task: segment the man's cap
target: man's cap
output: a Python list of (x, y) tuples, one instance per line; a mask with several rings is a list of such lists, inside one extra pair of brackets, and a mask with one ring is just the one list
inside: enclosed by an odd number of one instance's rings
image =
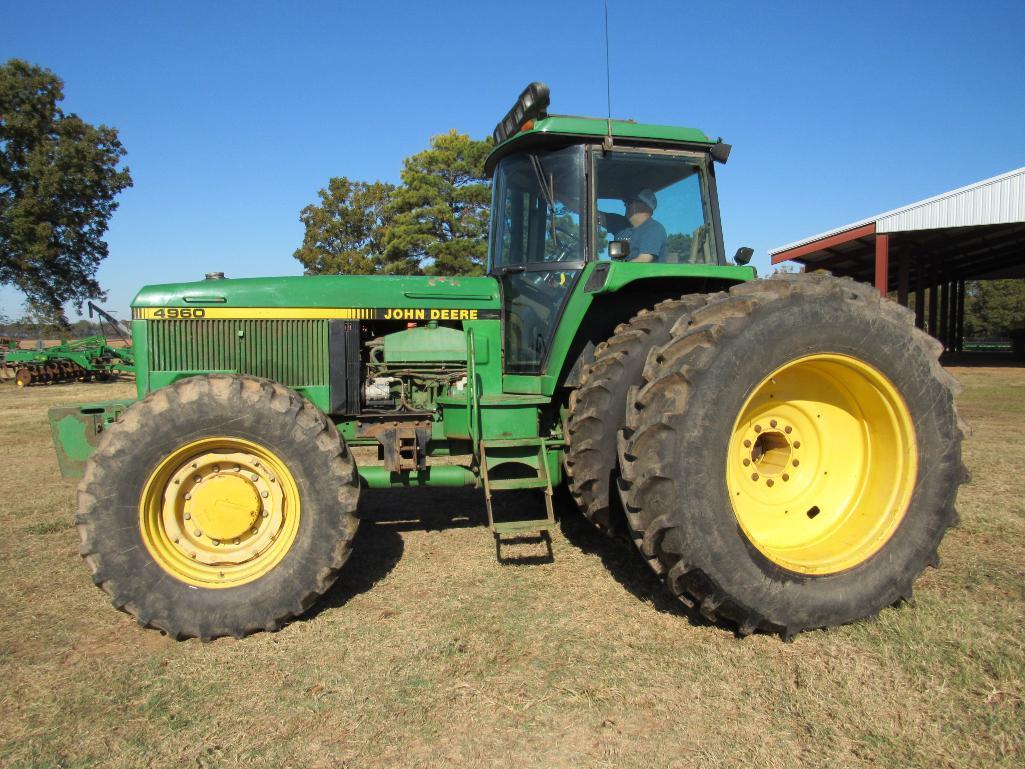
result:
[(654, 192), (648, 188), (644, 188), (637, 193), (634, 197), (634, 199), (644, 204), (653, 211), (657, 208), (657, 199)]

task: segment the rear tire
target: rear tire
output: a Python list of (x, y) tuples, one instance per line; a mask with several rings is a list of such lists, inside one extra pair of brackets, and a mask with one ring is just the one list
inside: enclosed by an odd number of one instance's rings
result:
[(926, 565), (938, 563), (937, 548), (947, 528), (956, 522), (955, 497), (967, 474), (961, 460), (962, 433), (952, 400), (957, 384), (937, 363), (941, 345), (914, 327), (912, 314), (861, 283), (817, 275), (791, 275), (734, 286), (728, 294), (714, 295), (673, 330), (673, 339), (649, 358), (640, 387), (633, 391), (620, 444), (622, 469), (621, 490), (632, 535), (645, 558), (678, 597), (710, 619), (729, 619), (743, 635), (762, 628), (791, 636), (803, 630), (849, 623), (911, 596), (912, 583)]
[(358, 522), (355, 516), (359, 492), (355, 463), (336, 428), (320, 410), (293, 391), (269, 381), (246, 376), (212, 375), (190, 378), (157, 390), (130, 408), (104, 434), (79, 486), (77, 524), (82, 542), (81, 552), (96, 584), (109, 594), (114, 606), (134, 616), (141, 625), (157, 628), (176, 638), (242, 636), (261, 630), (276, 630), (289, 619), (306, 611), (334, 582), (349, 553)]
[(571, 393), (566, 431), (568, 438), (565, 460), (566, 475), (570, 492), (583, 514), (602, 531), (610, 536), (623, 535), (625, 530), (622, 507), (615, 489), (619, 473), (619, 461), (615, 438), (624, 425), (627, 391), (639, 381), (649, 351), (668, 342), (673, 325), (686, 313), (704, 304), (704, 295), (689, 295), (681, 298), (663, 301), (617, 326), (612, 336), (596, 348), (594, 361), (583, 370), (580, 387)]

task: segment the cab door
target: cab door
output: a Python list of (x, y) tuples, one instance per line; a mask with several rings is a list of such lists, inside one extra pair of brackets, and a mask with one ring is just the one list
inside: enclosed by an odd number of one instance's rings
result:
[(586, 224), (583, 148), (576, 146), (555, 151), (520, 153), (504, 158), (496, 171), (490, 265), (491, 271), (500, 281), (503, 300), (504, 372), (508, 374), (538, 374), (543, 370), (559, 318), (585, 263), (587, 229)]

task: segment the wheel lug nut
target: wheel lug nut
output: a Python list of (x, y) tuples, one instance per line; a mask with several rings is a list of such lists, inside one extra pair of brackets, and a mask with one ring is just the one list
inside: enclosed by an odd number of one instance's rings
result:
[(759, 434), (762, 430), (762, 429), (761, 425), (757, 424), (754, 427), (754, 431)]
[(269, 512), (267, 510), (263, 510), (261, 513), (261, 517), (265, 518), (269, 516)]
[(194, 535), (198, 537), (201, 536), (202, 536), (202, 531), (198, 528), (194, 530)]
[(252, 473), (250, 476), (252, 480), (256, 481), (259, 477), (256, 473)]
[(796, 467), (799, 466), (799, 461), (798, 459), (794, 459), (793, 461), (793, 465)]
[(801, 444), (800, 441), (796, 441), (793, 443), (793, 447), (796, 449), (800, 448)]
[(789, 475), (785, 473), (783, 474), (782, 475), (782, 480), (785, 482), (789, 480)]
[(191, 500), (192, 496), (191, 493), (187, 493), (184, 498), (186, 500)]
[(240, 467), (241, 466), (237, 465), (234, 468), (235, 473), (240, 471)]
[(269, 497), (269, 492), (265, 490), (261, 492), (262, 497), (265, 498)]
[(792, 432), (792, 428), (791, 426), (787, 426), (783, 429), (786, 434), (790, 434)]
[(220, 468), (219, 465), (214, 465), (213, 467), (213, 471), (216, 472), (220, 472)]
[(276, 481), (276, 479), (272, 476), (268, 478), (270, 483), (275, 483)]
[(220, 541), (216, 539), (215, 539), (213, 540), (212, 541), (213, 545), (218, 546), (220, 545)]
[(759, 479), (759, 475), (757, 473), (753, 473), (751, 477), (751, 478), (753, 481), (757, 481)]
[(772, 487), (774, 485), (774, 481), (772, 479), (768, 479), (766, 482), (766, 484), (768, 487)]
[(240, 540), (241, 539), (237, 538), (235, 539), (234, 540), (234, 544), (236, 545), (240, 544)]
[(189, 520), (191, 519), (191, 515), (189, 512), (185, 512), (183, 517), (184, 517), (185, 520)]
[(743, 461), (743, 465), (745, 466), (749, 466), (750, 464), (750, 459), (745, 458)]
[(198, 483), (202, 482), (202, 477), (198, 475), (197, 474), (194, 478), (194, 482), (198, 484)]
[(743, 443), (743, 444), (745, 448), (750, 448), (751, 446), (752, 445), (750, 440), (745, 440)]
[(774, 419), (770, 421), (770, 427), (774, 428), (778, 425), (777, 420)]

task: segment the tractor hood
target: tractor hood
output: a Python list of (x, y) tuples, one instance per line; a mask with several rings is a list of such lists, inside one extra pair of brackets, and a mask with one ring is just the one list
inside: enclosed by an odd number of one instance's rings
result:
[(398, 320), (471, 320), (500, 317), (500, 294), (497, 280), (488, 277), (378, 276), (291, 276), (274, 278), (212, 279), (187, 283), (165, 284), (144, 287), (132, 301), (133, 319), (192, 318), (330, 318)]

